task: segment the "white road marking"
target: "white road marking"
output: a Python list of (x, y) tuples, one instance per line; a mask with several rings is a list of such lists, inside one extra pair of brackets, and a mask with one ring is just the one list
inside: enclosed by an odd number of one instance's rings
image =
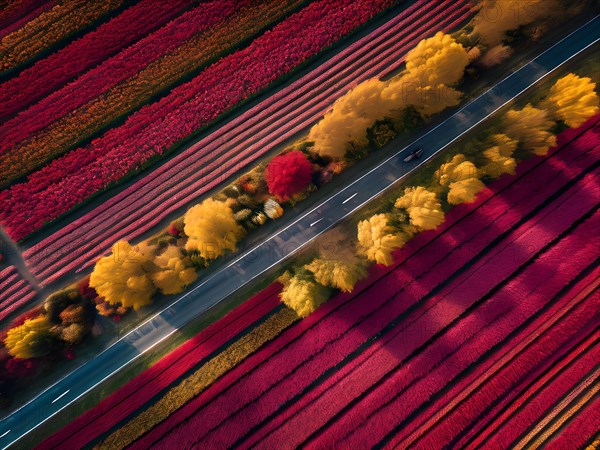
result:
[(310, 224), (311, 227), (315, 225), (324, 219), (322, 218), (321, 218), (316, 221)]
[(62, 394), (53, 400), (52, 403), (55, 403), (56, 402), (64, 396), (71, 390), (69, 389), (67, 390)]
[(344, 204), (351, 200), (353, 198), (358, 194), (356, 193), (354, 193), (354, 194), (342, 202), (342, 204)]
[(0, 434), (0, 438), (4, 437), (5, 436), (9, 433), (10, 433), (11, 430), (8, 430), (5, 432), (1, 435)]

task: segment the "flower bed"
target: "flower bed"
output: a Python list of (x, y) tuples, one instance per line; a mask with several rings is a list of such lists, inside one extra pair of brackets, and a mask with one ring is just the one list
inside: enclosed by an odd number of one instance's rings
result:
[[(32, 67), (25, 70), (16, 77), (8, 80), (0, 85), (0, 102), (2, 106), (0, 119), (4, 119), (26, 108), (31, 104), (52, 92), (109, 57), (140, 40), (145, 36), (166, 23), (181, 13), (183, 9), (189, 7), (189, 0), (178, 0), (167, 3), (154, 0), (144, 0), (126, 10), (121, 14), (53, 54), (35, 63)], [(12, 128), (10, 122), (3, 125), (2, 130), (3, 140), (9, 137), (3, 133)], [(22, 127), (26, 127), (25, 117), (19, 119)], [(61, 103), (67, 102), (68, 96)]]
[[(284, 440), (292, 446), (302, 441), (354, 398), (380, 379), (390, 379), (390, 371), (415, 349), (424, 343), (447, 324), (451, 323), (464, 306), (480, 298), (484, 293), (483, 288), (479, 294), (472, 283), (466, 283), (470, 292), (454, 293), (447, 299), (445, 291), (421, 304), (417, 312), (427, 311), (426, 315), (421, 316), (410, 314), (403, 316), (403, 320), (390, 332), (342, 369), (288, 410), (281, 414), (259, 434), (266, 438), (260, 444), (267, 447), (276, 439), (285, 436)], [(442, 281), (450, 277), (463, 266), (451, 260), (443, 260), (441, 264), (433, 265), (424, 260), (419, 266), (430, 267), (426, 277), (419, 277), (419, 282), (405, 285), (397, 280), (379, 281), (380, 289), (397, 291), (402, 288), (401, 294), (391, 303), (392, 311), (380, 311), (382, 324), (373, 331), (366, 323), (357, 328), (365, 331), (363, 338), (374, 335), (393, 318), (399, 316), (407, 306), (403, 301), (416, 301), (429, 293), (437, 284), (428, 281), (428, 277)], [(337, 440), (356, 427), (356, 423), (352, 422), (352, 416), (367, 418), (371, 406), (366, 403), (343, 416), (344, 427), (337, 428), (333, 437)], [(468, 259), (480, 248), (480, 243), (471, 250), (472, 243), (446, 232), (441, 237), (448, 236), (450, 241), (461, 242), (471, 251), (462, 253), (459, 247), (451, 254)], [(502, 254), (506, 262), (514, 268), (519, 267), (520, 262), (515, 256), (515, 246), (505, 248)], [(375, 291), (361, 294), (363, 304), (385, 297), (383, 293)], [(292, 376), (281, 389), (282, 393), (299, 383), (299, 390), (311, 380), (303, 382)], [(282, 404), (267, 395), (260, 398), (256, 407), (261, 409), (271, 404)], [(483, 237), (486, 233), (477, 233), (468, 224), (461, 224), (460, 231), (476, 238)], [(506, 228), (492, 224), (488, 229), (488, 243)], [(386, 421), (378, 422), (379, 428), (370, 430), (374, 436), (383, 437)], [(437, 251), (431, 249), (430, 253), (445, 255), (444, 243), (440, 242)], [(520, 257), (528, 258), (536, 254), (531, 245)], [(483, 284), (495, 285), (501, 278), (486, 277)], [(396, 378), (390, 386), (402, 393), (402, 386)], [(373, 401), (372, 408), (390, 399), (389, 395), (382, 395), (386, 400)], [(316, 373), (303, 369), (297, 373), (307, 375)], [(314, 367), (326, 369), (329, 365), (315, 363)], [(406, 408), (394, 409), (407, 414), (411, 411)], [(344, 355), (351, 354), (342, 347), (339, 351)], [(503, 277), (499, 271), (493, 271), (494, 276)], [(240, 413), (247, 418), (251, 410)], [(419, 269), (410, 264), (411, 271)], [(365, 438), (369, 433), (362, 433), (360, 437)], [(443, 351), (451, 351), (447, 344)], [(449, 267), (445, 274), (440, 269)], [(329, 441), (324, 436), (324, 442), (326, 446)], [(471, 267), (469, 273), (477, 273)], [(524, 241), (525, 235), (518, 240)], [(486, 263), (493, 261), (486, 258)], [(458, 279), (453, 285), (459, 284)], [(263, 399), (266, 403), (261, 406)]]
[[(15, 185), (0, 194), (3, 208), (0, 218), (12, 237), (19, 239), (70, 209), (94, 193), (117, 181), (149, 160), (157, 157), (176, 143), (215, 119), (219, 115), (263, 88), (361, 24), (391, 4), (389, 0), (374, 2), (355, 2), (347, 0), (325, 0), (313, 3), (277, 26), (273, 31), (258, 38), (249, 46), (223, 59), (204, 71), (192, 81), (177, 88), (161, 101), (143, 108), (120, 127), (110, 131), (87, 148), (73, 151), (31, 175), (26, 183)], [(33, 211), (37, 213), (29, 218), (24, 217), (24, 211)], [(37, 208), (30, 208), (33, 200)]]
[[(122, 6), (123, 0), (104, 0), (100, 2), (88, 2), (84, 0), (68, 0), (56, 5), (50, 10), (38, 16), (30, 22), (27, 25), (2, 38), (2, 50), (0, 54), (0, 71), (6, 71), (14, 68), (32, 58), (39, 52), (48, 48), (71, 35), (83, 29), (106, 14)], [(44, 38), (40, 39), (42, 33)]]
[[(394, 19), (301, 79), (223, 127), (120, 193), (112, 199), (25, 251), (24, 255), (31, 270), (46, 283), (54, 280), (71, 270), (88, 266), (109, 249), (115, 239), (133, 239), (157, 224), (163, 218), (209, 189), (240, 166), (271, 150), (278, 144), (316, 119), (329, 104), (355, 82), (392, 69), (403, 61), (403, 51), (426, 33), (433, 33), (443, 26), (450, 30), (468, 7), (456, 3), (457, 11), (438, 22), (438, 8), (428, 11), (430, 2), (422, 1), (417, 3)], [(75, 248), (68, 245), (74, 241), (84, 241)], [(274, 121), (267, 126), (262, 122), (267, 118)], [(70, 251), (61, 252), (67, 245)], [(413, 20), (415, 14), (419, 19)]]

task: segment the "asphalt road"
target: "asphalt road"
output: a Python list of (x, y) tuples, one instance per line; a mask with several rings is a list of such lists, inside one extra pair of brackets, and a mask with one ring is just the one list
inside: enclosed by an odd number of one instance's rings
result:
[[(0, 446), (4, 448), (18, 443), (21, 438), (150, 349), (198, 316), (256, 278), (264, 274), (308, 244), (321, 234), (348, 216), (451, 144), (499, 109), (578, 54), (600, 40), (600, 15), (595, 18), (513, 73), (486, 92), (472, 101), (446, 120), (414, 141), (409, 147), (398, 148), (396, 153), (300, 217), (288, 226), (272, 235), (263, 242), (245, 252), (225, 267), (216, 272), (88, 362), (78, 368), (6, 418), (0, 424)], [(402, 160), (415, 148), (424, 148), (423, 157), (407, 163)]]

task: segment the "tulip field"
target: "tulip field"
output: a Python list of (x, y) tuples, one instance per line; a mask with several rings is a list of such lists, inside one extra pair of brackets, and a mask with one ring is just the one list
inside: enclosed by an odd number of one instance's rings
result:
[(472, 203), (463, 203), (451, 209), (438, 229), (420, 233), (394, 254), (392, 266), (375, 265), (351, 293), (339, 293), (303, 320), (293, 319), (278, 303), (279, 283), (270, 286), (183, 345), (43, 443), (38, 448), (98, 446), (102, 448), (329, 448), (477, 448), (507, 448), (544, 445), (550, 448), (583, 448), (596, 437), (599, 414), (598, 393), (600, 262), (600, 116), (596, 115), (579, 128), (564, 131), (546, 157), (532, 157), (519, 164), (515, 175), (506, 174), (486, 186)]
[[(118, 239), (133, 239), (156, 225), (162, 219), (220, 183), (224, 179), (312, 123), (340, 96), (353, 84), (375, 76), (385, 76), (402, 64), (404, 54), (420, 39), (441, 29), (450, 30), (469, 16), (469, 4), (465, 1), (457, 2), (441, 16), (444, 4), (421, 0), (309, 73), (212, 133), (188, 149), (88, 213), (26, 250), (24, 256), (33, 273), (45, 284), (53, 281), (70, 271), (88, 267)], [(19, 202), (19, 211), (26, 212), (26, 206)]]
[[(118, 54), (96, 68), (55, 92), (61, 102), (51, 100), (54, 93), (15, 116), (18, 126), (9, 121), (1, 135), (6, 136), (0, 156), (0, 185), (4, 187), (0, 195), (0, 221), (13, 239), (20, 240), (97, 193), (157, 159), (226, 112), (264, 89), (395, 3), (391, 0), (366, 1), (322, 0), (311, 2), (300, 8), (306, 1), (266, 2), (227, 18), (227, 7), (239, 3), (223, 1), (208, 3), (216, 9), (199, 7), (195, 18), (198, 28), (189, 27), (192, 37), (175, 35), (168, 41), (150, 39), (148, 53), (138, 53), (139, 63), (129, 61), (115, 73), (116, 84), (111, 81), (112, 74), (98, 77), (99, 72), (118, 62)], [(150, 98), (170, 86), (163, 85), (194, 71), (196, 76), (174, 88), (158, 100), (148, 103)], [(240, 44), (277, 20), (272, 30), (257, 37), (246, 46), (232, 52)], [(202, 66), (210, 63), (215, 54), (225, 56), (201, 70)], [(94, 137), (87, 145), (77, 147), (80, 141)], [(125, 114), (130, 114), (123, 124), (118, 121)], [(76, 94), (64, 96), (72, 88)]]

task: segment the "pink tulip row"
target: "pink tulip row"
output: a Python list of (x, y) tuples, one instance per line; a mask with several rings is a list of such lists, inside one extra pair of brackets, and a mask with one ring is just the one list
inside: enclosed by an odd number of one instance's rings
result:
[[(425, 278), (420, 278), (417, 289), (405, 288), (395, 300), (396, 305), (425, 296), (426, 300), (417, 309), (402, 316), (402, 320), (357, 357), (297, 401), (283, 415), (278, 413), (261, 439), (242, 443), (240, 447), (270, 448), (277, 440), (292, 448), (300, 444), (310, 446), (310, 435), (325, 427), (314, 442), (315, 446), (353, 448), (357, 445), (373, 446), (433, 393), (451, 381), (450, 376), (467, 368), (492, 345), (502, 338), (501, 331), (507, 335), (525, 318), (519, 308), (530, 308), (531, 304), (515, 305), (506, 301), (502, 294), (514, 297), (514, 290), (508, 287), (499, 292), (497, 301), (488, 300), (470, 314), (458, 319), (469, 308), (487, 295), (491, 288), (501, 283), (579, 218), (579, 214), (594, 207), (590, 200), (585, 208), (572, 207), (574, 214), (560, 220), (548, 214), (543, 222), (535, 225), (540, 231), (549, 224), (553, 231), (532, 244), (531, 224), (527, 224), (492, 250), (493, 256), (486, 252), (486, 259), (456, 276), (456, 271), (445, 274), (452, 282), (434, 297), (426, 297), (432, 287)], [(230, 438), (222, 432), (208, 435), (201, 445), (227, 445), (234, 440), (235, 428), (264, 411), (268, 418), (270, 405), (281, 405), (283, 399), (268, 395), (277, 388), (273, 387), (258, 399), (255, 407), (239, 411), (237, 416), (221, 423), (220, 430), (228, 429)], [(185, 430), (194, 421), (211, 415), (203, 410), (197, 413), (161, 443), (193, 444), (197, 441), (185, 439)], [(303, 367), (286, 380), (285, 384), (277, 386), (283, 393), (294, 386), (306, 386), (304, 378), (319, 375)], [(590, 259), (583, 259), (582, 264), (564, 275), (553, 287), (558, 291), (577, 273), (589, 264)], [(533, 266), (539, 272), (520, 283), (520, 292), (547, 269), (546, 265)], [(426, 344), (444, 328), (448, 328), (445, 334), (428, 345), (422, 353), (408, 359), (414, 350)], [(324, 352), (313, 358), (311, 367), (330, 367)], [(373, 330), (362, 322), (357, 330), (364, 330), (363, 339), (372, 335)], [(515, 259), (515, 250), (526, 242), (530, 245)], [(350, 355), (344, 347), (337, 351), (331, 350), (331, 355)], [(497, 320), (506, 321), (511, 318), (518, 322), (497, 327)], [(552, 298), (541, 295), (537, 307), (541, 307)], [(401, 305), (399, 310), (385, 316), (388, 320), (403, 313)], [(363, 303), (381, 298), (379, 294), (367, 297), (363, 296)], [(467, 347), (459, 351), (454, 347), (464, 338)], [(595, 247), (593, 241), (585, 253), (577, 256), (595, 257), (588, 252)], [(225, 408), (228, 400), (221, 404), (212, 403), (216, 409)], [(445, 260), (455, 271), (461, 266)], [(439, 277), (438, 267), (433, 267), (435, 278)], [(492, 231), (495, 236), (502, 231), (501, 227)], [(343, 410), (349, 403), (353, 406), (351, 410)], [(344, 317), (339, 320), (344, 324), (348, 319)], [(489, 336), (482, 336), (487, 328)], [(561, 207), (569, 200), (562, 200)], [(495, 268), (490, 272), (488, 264)]]
[[(188, 0), (176, 0), (168, 3), (160, 0), (142, 0), (111, 20), (103, 24), (95, 30), (74, 41), (55, 53), (39, 61), (13, 78), (0, 85), (0, 121), (24, 109), (34, 102), (42, 98), (89, 69), (139, 40), (175, 17), (192, 3)], [(47, 115), (56, 121), (57, 117), (51, 109), (46, 109)], [(20, 126), (26, 126), (26, 115), (19, 119)], [(4, 126), (3, 130), (11, 127)], [(61, 104), (68, 100), (68, 96)]]
[(116, 182), (151, 159), (160, 157), (163, 152), (195, 131), (211, 122), (224, 112), (263, 89), (384, 9), (390, 6), (393, 0), (361, 1), (341, 0), (320, 0), (309, 5), (254, 41), (246, 48), (224, 58), (204, 71), (192, 81), (177, 88), (160, 101), (145, 107), (130, 117), (123, 126), (113, 129), (87, 147), (75, 150), (54, 161), (28, 177), (28, 181), (14, 186), (0, 194), (0, 202), (3, 206), (0, 219), (11, 236), (18, 240), (77, 205), (90, 196)]
[[(488, 224), (488, 239), (479, 246), (479, 251), (497, 235), (497, 230), (489, 226), (490, 218), (505, 211), (505, 200), (496, 197), (476, 209), (481, 214), (471, 214), (440, 236), (439, 232), (422, 235), (399, 253), (411, 255), (417, 250), (416, 256), (399, 257), (403, 264), (363, 292), (351, 303), (346, 295), (335, 298), (240, 365), (212, 386), (204, 393), (136, 443), (137, 448), (147, 446), (181, 422), (188, 419), (189, 413), (206, 404), (196, 417), (203, 417), (204, 422), (201, 429), (207, 432), (220, 423), (232, 412), (240, 411), (226, 424), (231, 441), (220, 443), (229, 446), (255, 423), (244, 422), (244, 417), (259, 421), (273, 412), (272, 407), (283, 403), (310, 383), (312, 378), (338, 363), (340, 359), (354, 351), (369, 336), (376, 334), (388, 323), (390, 317), (395, 317), (410, 305), (387, 301), (400, 289), (407, 289), (418, 276), (425, 289), (433, 288), (446, 277), (437, 266), (446, 252), (446, 246), (465, 237), (471, 238), (474, 230), (484, 230)], [(452, 213), (457, 212), (460, 219), (466, 212), (454, 210), (450, 214), (447, 223), (456, 223)], [(292, 371), (297, 375), (286, 379), (281, 383), (274, 383)], [(457, 251), (455, 256), (469, 259), (469, 253)], [(279, 417), (278, 424), (284, 424), (291, 413)], [(221, 392), (225, 392), (217, 403), (213, 399)], [(514, 194), (517, 199), (521, 198), (519, 189), (514, 189)], [(257, 402), (244, 409), (240, 409), (257, 398)], [(513, 225), (522, 215), (516, 214), (513, 219)], [(448, 266), (457, 269), (458, 260)], [(427, 274), (435, 279), (430, 280), (422, 278)], [(251, 371), (253, 377), (241, 377)], [(400, 270), (405, 264), (411, 270)], [(371, 274), (369, 283), (373, 282), (375, 274)], [(423, 248), (423, 240), (431, 244)], [(265, 434), (274, 430), (274, 427), (265, 430)], [(471, 230), (458, 235), (462, 229)], [(233, 388), (224, 390), (234, 382)], [(202, 432), (196, 432), (198, 437), (202, 437)], [(343, 305), (343, 312), (336, 309)], [(411, 301), (420, 298), (411, 296)], [(352, 295), (360, 291), (359, 286)], [(268, 357), (268, 363), (262, 362)]]
[[(413, 434), (413, 424), (403, 426), (399, 434), (388, 443), (388, 447), (413, 445), (418, 448), (427, 448), (435, 442), (442, 446), (451, 444), (468, 427), (483, 420), (488, 406), (496, 402), (509, 403), (519, 392), (518, 387), (537, 379), (544, 371), (553, 366), (549, 360), (572, 348), (573, 337), (583, 338), (595, 328), (593, 313), (600, 304), (600, 297), (589, 298), (575, 306), (569, 303), (559, 321), (542, 309), (559, 302), (564, 305), (573, 299), (573, 295), (556, 297), (569, 282), (587, 268), (592, 260), (600, 255), (599, 250), (592, 248), (600, 243), (598, 238), (594, 244), (594, 227), (600, 226), (600, 214), (596, 213), (541, 255), (539, 259), (487, 301), (510, 306), (510, 312), (492, 323), (476, 336), (457, 354), (452, 356), (376, 413), (383, 421), (385, 416), (391, 417), (390, 412), (402, 402), (409, 414), (413, 399), (421, 397), (420, 392), (436, 392), (439, 385), (434, 387), (435, 380), (442, 384), (450, 384), (451, 389), (424, 411), (425, 418), (431, 412), (443, 409), (445, 414), (438, 420), (432, 421)], [(529, 317), (535, 318), (535, 327), (528, 326), (528, 330), (503, 341)], [(477, 361), (474, 356), (500, 343), (490, 360)], [(504, 364), (495, 364), (482, 376), (480, 366), (492, 365), (494, 357), (501, 357)], [(471, 365), (475, 368), (464, 378), (452, 378)], [(547, 267), (560, 268), (552, 279), (547, 279)], [(446, 406), (458, 396), (466, 399), (452, 408)], [(349, 436), (344, 442), (351, 442), (364, 428)], [(518, 436), (517, 429), (511, 427), (512, 440)], [(521, 296), (524, 291), (528, 294), (525, 301)], [(398, 414), (392, 413), (396, 422)], [(542, 278), (548, 283), (539, 283)], [(534, 416), (525, 420), (536, 420)], [(580, 379), (586, 373), (579, 373)]]
[(27, 263), (36, 275), (48, 283), (76, 268), (87, 267), (109, 248), (116, 238), (133, 239), (156, 224), (166, 216), (189, 202), (241, 167), (273, 148), (316, 120), (331, 103), (356, 83), (373, 76), (380, 76), (402, 64), (404, 54), (418, 39), (443, 27), (449, 29), (468, 12), (467, 2), (455, 2), (455, 10), (448, 8), (446, 17), (439, 21), (433, 21), (442, 5), (427, 11), (431, 3), (423, 0), (334, 57), (304, 77), (217, 130), (181, 154), (118, 194), (110, 200), (48, 237), (25, 252)]
[[(22, 142), (61, 117), (104, 93), (116, 85), (131, 77), (157, 59), (180, 46), (187, 40), (205, 30), (220, 23), (235, 11), (236, 5), (235, 0), (216, 0), (197, 7), (180, 15), (164, 26), (144, 37), (94, 68), (86, 72), (74, 81), (55, 91), (5, 123), (0, 128), (0, 153), (4, 153), (18, 143)], [(18, 77), (0, 88), (0, 99), (10, 99), (24, 84)], [(189, 4), (189, 0), (176, 0), (168, 3), (158, 1), (160, 8), (157, 13), (166, 5), (174, 11), (179, 11)], [(80, 52), (80, 58), (88, 54), (87, 49), (85, 53)], [(79, 48), (78, 40), (71, 44)], [(29, 76), (31, 72), (25, 71), (23, 76)], [(104, 24), (108, 27), (112, 22)], [(86, 34), (83, 39), (88, 39)]]
[(4, 320), (10, 313), (23, 306), (33, 299), (37, 294), (28, 281), (22, 278), (14, 266), (9, 266), (0, 272), (0, 321)]
[(3, 9), (0, 13), (0, 39), (20, 28), (30, 21), (44, 12), (50, 9), (56, 4), (56, 0), (46, 0), (42, 1), (38, 0), (25, 0), (21, 2), (15, 2), (9, 7)]
[(70, 446), (83, 447), (107, 431), (161, 391), (162, 387), (169, 385), (194, 367), (201, 361), (279, 305), (278, 293), (281, 287), (274, 283), (248, 300), (221, 319), (208, 327), (147, 370), (143, 372), (119, 390), (52, 436), (42, 444), (46, 447), (56, 447), (68, 442)]

